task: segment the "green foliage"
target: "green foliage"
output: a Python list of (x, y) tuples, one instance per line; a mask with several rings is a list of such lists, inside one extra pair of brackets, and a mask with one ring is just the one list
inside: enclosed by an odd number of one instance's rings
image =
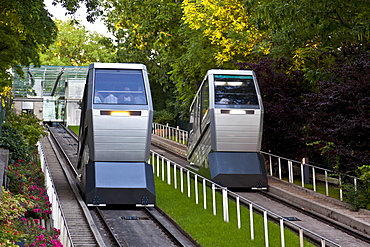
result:
[(299, 66), (302, 68), (308, 68), (321, 69), (322, 66), (329, 67), (332, 61), (332, 57), (327, 57), (328, 53), (332, 53), (343, 47), (367, 43), (370, 41), (370, 27), (369, 18), (370, 10), (368, 1), (362, 1), (358, 0), (352, 1), (333, 0), (325, 1), (299, 1), (277, 0), (271, 1), (265, 0), (259, 2), (259, 5), (254, 9), (255, 13), (252, 17), (255, 23), (262, 29), (268, 31), (268, 35), (263, 38), (271, 43), (271, 52), (276, 56), (287, 56), (296, 58)]
[(96, 62), (113, 62), (115, 53), (115, 49), (112, 41), (108, 38), (95, 32), (89, 32), (84, 27), (77, 23), (70, 20), (65, 21), (55, 20), (58, 28), (58, 35), (54, 43), (47, 49), (46, 49), (40, 54), (41, 65), (78, 66), (87, 66), (91, 63)]
[(9, 163), (15, 163), (19, 159), (27, 161), (31, 161), (32, 157), (31, 153), (35, 146), (38, 141), (42, 135), (46, 135), (47, 133), (40, 124), (41, 120), (37, 119), (34, 115), (30, 115), (23, 113), (17, 116), (14, 112), (9, 112), (3, 125), (2, 135), (0, 138), (0, 147), (4, 148), (9, 149)]
[(47, 134), (46, 130), (44, 128), (41, 124), (41, 120), (36, 117), (36, 116), (32, 114), (22, 113), (18, 115), (13, 112), (9, 112), (6, 117), (5, 123), (4, 126), (7, 126), (14, 129), (18, 130), (19, 132), (30, 146), (32, 146), (36, 145), (39, 140), (41, 136), (46, 136)]
[(0, 201), (0, 246), (18, 246), (13, 243), (25, 237), (26, 235), (18, 230), (20, 223), (18, 220), (21, 216), (23, 216), (26, 210), (23, 206), (27, 201), (23, 196), (19, 195), (12, 195), (12, 193), (6, 190), (2, 186), (2, 197)]
[(13, 128), (9, 127), (5, 125), (2, 130), (2, 135), (0, 138), (0, 147), (9, 150), (9, 163), (13, 163), (20, 159), (27, 161), (31, 161), (31, 157), (29, 154), (29, 145), (27, 145), (27, 143), (25, 139), (19, 131)]
[(176, 114), (165, 109), (158, 111), (154, 111), (154, 117), (153, 115), (154, 121), (155, 123), (164, 124), (164, 125), (169, 124), (169, 126), (176, 126)]
[(32, 63), (39, 66), (39, 51), (50, 45), (56, 36), (57, 29), (48, 12), (45, 10), (43, 0), (19, 1), (5, 0), (0, 2), (0, 58), (0, 91), (2, 91), (3, 87), (9, 86), (11, 82), (10, 80), (11, 76), (8, 70), (12, 67), (16, 67), (19, 73), (21, 70), (17, 66), (22, 65), (27, 66)]

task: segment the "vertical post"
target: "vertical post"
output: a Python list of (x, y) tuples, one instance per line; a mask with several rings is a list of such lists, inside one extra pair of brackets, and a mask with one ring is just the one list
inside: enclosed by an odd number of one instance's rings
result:
[(355, 176), (354, 181), (355, 192), (356, 190), (357, 192), (357, 178)]
[(165, 134), (168, 139), (169, 137), (169, 126), (167, 122), (166, 125), (166, 130)]
[(326, 245), (325, 239), (321, 239), (321, 247), (325, 247)]
[(171, 183), (171, 176), (170, 171), (171, 173), (170, 164), (170, 160), (167, 160), (167, 182), (169, 186)]
[(203, 177), (203, 197), (204, 205), (204, 209), (207, 209), (207, 199), (206, 201), (207, 197), (206, 192), (207, 188), (206, 185), (206, 181)]
[(215, 195), (216, 197), (215, 190), (215, 185), (216, 184), (212, 183), (212, 199), (213, 211), (213, 215), (216, 215), (216, 199)]
[(270, 176), (274, 175), (273, 174), (272, 161), (272, 157), (273, 156), (269, 155), (269, 159), (270, 171)]
[(184, 193), (184, 180), (183, 175), (184, 175), (183, 171), (183, 167), (180, 167), (180, 187), (181, 193)]
[(309, 167), (308, 165), (309, 161), (308, 163), (308, 158), (306, 157), (307, 158), (303, 158), (302, 160), (304, 171), (303, 169), (304, 178), (304, 182), (305, 184), (309, 184), (310, 182)]
[(281, 181), (282, 177), (281, 164), (281, 160), (279, 156), (278, 160), (279, 168), (279, 178)]
[(157, 155), (157, 177), (161, 176), (160, 175), (160, 168), (159, 155)]
[(195, 198), (196, 204), (199, 204), (199, 198), (197, 197), (199, 197), (198, 193), (199, 195), (198, 190), (198, 176), (199, 175), (195, 174), (194, 182), (195, 192)]
[(250, 228), (251, 240), (254, 240), (254, 227), (253, 212), (253, 206), (250, 202), (249, 206), (250, 214)]
[(294, 178), (293, 170), (292, 161), (288, 161), (288, 173), (289, 181), (290, 183), (294, 183), (294, 179), (293, 176)]
[(174, 171), (174, 188), (177, 189), (177, 166), (175, 162), (173, 167)]
[(343, 201), (343, 197), (342, 182), (341, 175), (339, 175), (339, 190), (340, 196), (339, 194), (340, 198), (340, 201)]
[(153, 173), (154, 175), (155, 173), (155, 162), (154, 153), (151, 153), (151, 157), (150, 155), (151, 160), (150, 164), (152, 165)]
[(299, 231), (300, 246), (300, 247), (304, 247), (303, 231), (303, 230), (304, 229), (300, 228)]
[(224, 187), (222, 190), (223, 200), (223, 204), (224, 220), (225, 222), (229, 222), (228, 207), (228, 196), (227, 191)]
[(191, 195), (190, 188), (191, 187), (190, 184), (190, 173), (188, 169), (187, 174), (187, 181), (188, 191), (187, 189), (188, 193), (188, 197), (192, 196)]
[(327, 172), (325, 169), (325, 182), (326, 192), (326, 196), (329, 196), (328, 185)]
[(305, 164), (301, 163), (301, 184), (303, 188), (305, 187), (304, 178), (304, 165)]
[(316, 193), (316, 178), (315, 169), (316, 168), (312, 167), (313, 182), (313, 188)]
[(165, 174), (165, 166), (164, 157), (162, 157), (162, 175), (161, 173), (162, 177), (161, 176), (162, 180), (163, 182), (165, 178), (165, 176), (164, 178)]
[(285, 247), (285, 241), (284, 226), (284, 220), (282, 217), (280, 220), (280, 227), (281, 243), (281, 247)]
[(268, 211), (264, 211), (264, 228), (265, 242), (265, 246), (268, 247), (269, 245), (268, 230), (267, 212)]
[(176, 131), (175, 141), (178, 142), (179, 140), (179, 126), (177, 126)]
[(237, 211), (237, 219), (238, 229), (242, 228), (241, 227), (241, 217), (240, 213), (241, 215), (240, 210), (240, 197), (238, 196), (236, 197)]

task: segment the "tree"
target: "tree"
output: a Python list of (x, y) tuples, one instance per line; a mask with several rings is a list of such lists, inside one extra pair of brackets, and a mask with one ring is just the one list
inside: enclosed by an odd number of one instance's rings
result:
[(115, 48), (111, 40), (108, 38), (95, 32), (89, 32), (81, 25), (71, 20), (64, 21), (58, 20), (54, 20), (58, 28), (58, 35), (54, 43), (47, 49), (42, 52), (41, 57), (41, 64), (43, 65), (86, 66), (94, 62), (113, 62), (115, 55)]
[(317, 150), (321, 150), (332, 162), (333, 166), (342, 172), (354, 173), (358, 167), (363, 165), (370, 166), (370, 155), (368, 151), (370, 144), (369, 140), (370, 128), (370, 46), (361, 49), (355, 47), (343, 50), (343, 55), (337, 58), (335, 65), (331, 71), (318, 84), (317, 91), (306, 95), (306, 99), (305, 106), (309, 114), (307, 143), (312, 143)]
[(334, 59), (330, 54), (336, 53), (340, 49), (344, 47), (368, 43), (370, 38), (370, 8), (369, 1), (362, 1), (358, 0), (350, 1), (334, 0), (318, 1), (310, 0), (308, 1), (268, 0), (259, 1), (259, 5), (254, 9), (255, 13), (252, 17), (259, 29), (265, 30), (269, 33), (264, 37), (266, 41), (271, 42), (271, 52), (276, 57), (287, 56), (296, 59), (296, 65), (302, 68), (308, 68), (316, 70), (330, 67)]
[(218, 64), (222, 64), (229, 61), (237, 61), (246, 57), (251, 57), (253, 53), (267, 54), (269, 48), (264, 46), (261, 39), (263, 34), (250, 21), (251, 11), (241, 0), (203, 0), (199, 1), (195, 0), (184, 0), (183, 5), (184, 13), (183, 18), (184, 22), (192, 29), (201, 30), (203, 36), (208, 39), (217, 49), (214, 54)]
[(141, 1), (131, 1), (127, 0), (123, 1), (106, 1), (105, 9), (106, 11), (106, 22), (118, 41), (117, 62), (127, 62), (142, 63), (147, 66), (152, 91), (154, 107), (158, 110), (166, 108), (169, 103), (175, 101), (174, 86), (170, 79), (171, 66), (179, 53), (181, 49), (182, 38), (179, 34), (181, 17), (182, 15), (178, 0), (153, 1), (149, 0)]
[(10, 75), (8, 71), (11, 67), (17, 68), (17, 72), (22, 74), (21, 69), (17, 66), (22, 65), (27, 66), (31, 64), (39, 65), (39, 51), (50, 45), (56, 36), (57, 29), (49, 14), (45, 9), (45, 6), (42, 0), (33, 0), (27, 1), (23, 0), (19, 1), (3, 0), (0, 3), (0, 87), (0, 91), (2, 91), (4, 87), (11, 85)]

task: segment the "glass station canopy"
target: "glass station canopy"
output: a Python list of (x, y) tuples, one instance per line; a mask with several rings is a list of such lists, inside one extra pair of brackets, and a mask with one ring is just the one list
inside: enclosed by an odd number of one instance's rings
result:
[[(44, 122), (53, 122), (68, 121), (69, 124), (78, 125), (79, 121), (79, 103), (82, 99), (88, 68), (89, 67), (67, 66), (48, 66), (34, 67), (23, 67), (24, 76), (22, 77), (14, 72), (13, 85), (13, 95), (18, 101), (30, 103), (22, 103), (22, 111), (30, 112), (39, 114), (38, 118), (42, 118)], [(42, 106), (38, 105), (37, 107), (35, 102), (40, 102), (41, 98)]]
[(24, 74), (24, 78), (17, 74), (14, 74), (13, 91), (15, 97), (37, 97), (50, 96), (54, 90), (54, 95), (64, 96), (67, 82), (73, 80), (85, 80), (87, 75), (88, 67), (76, 66), (46, 66), (36, 67), (32, 66), (30, 67), (24, 67), (23, 70)]

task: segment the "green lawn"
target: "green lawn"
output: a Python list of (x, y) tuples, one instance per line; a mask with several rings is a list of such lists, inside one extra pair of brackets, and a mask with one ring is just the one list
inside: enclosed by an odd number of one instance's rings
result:
[[(198, 186), (199, 204), (195, 204), (195, 189), (194, 180), (191, 178), (191, 196), (188, 197), (186, 176), (184, 176), (184, 193), (181, 193), (179, 184), (176, 190), (173, 185), (167, 185), (167, 180), (163, 181), (155, 175), (155, 181), (157, 196), (157, 205), (170, 216), (203, 247), (210, 246), (210, 247), (221, 246), (265, 246), (263, 223), (263, 219), (260, 215), (254, 214), (255, 234), (255, 239), (251, 241), (249, 211), (247, 208), (241, 207), (241, 228), (239, 229), (237, 225), (236, 205), (233, 201), (229, 200), (229, 222), (224, 222), (222, 210), (222, 196), (216, 192), (217, 210), (217, 216), (213, 215), (212, 206), (211, 189), (207, 187), (207, 209), (203, 209), (203, 188), (200, 182)], [(280, 246), (280, 227), (272, 222), (268, 223), (269, 242), (270, 246)], [(299, 239), (297, 235), (289, 230), (285, 229), (285, 242), (286, 246), (299, 246)], [(315, 246), (306, 241), (304, 246)], [(178, 184), (180, 180), (178, 174)], [(170, 175), (173, 176), (173, 170)], [(167, 173), (165, 168), (165, 175)]]

